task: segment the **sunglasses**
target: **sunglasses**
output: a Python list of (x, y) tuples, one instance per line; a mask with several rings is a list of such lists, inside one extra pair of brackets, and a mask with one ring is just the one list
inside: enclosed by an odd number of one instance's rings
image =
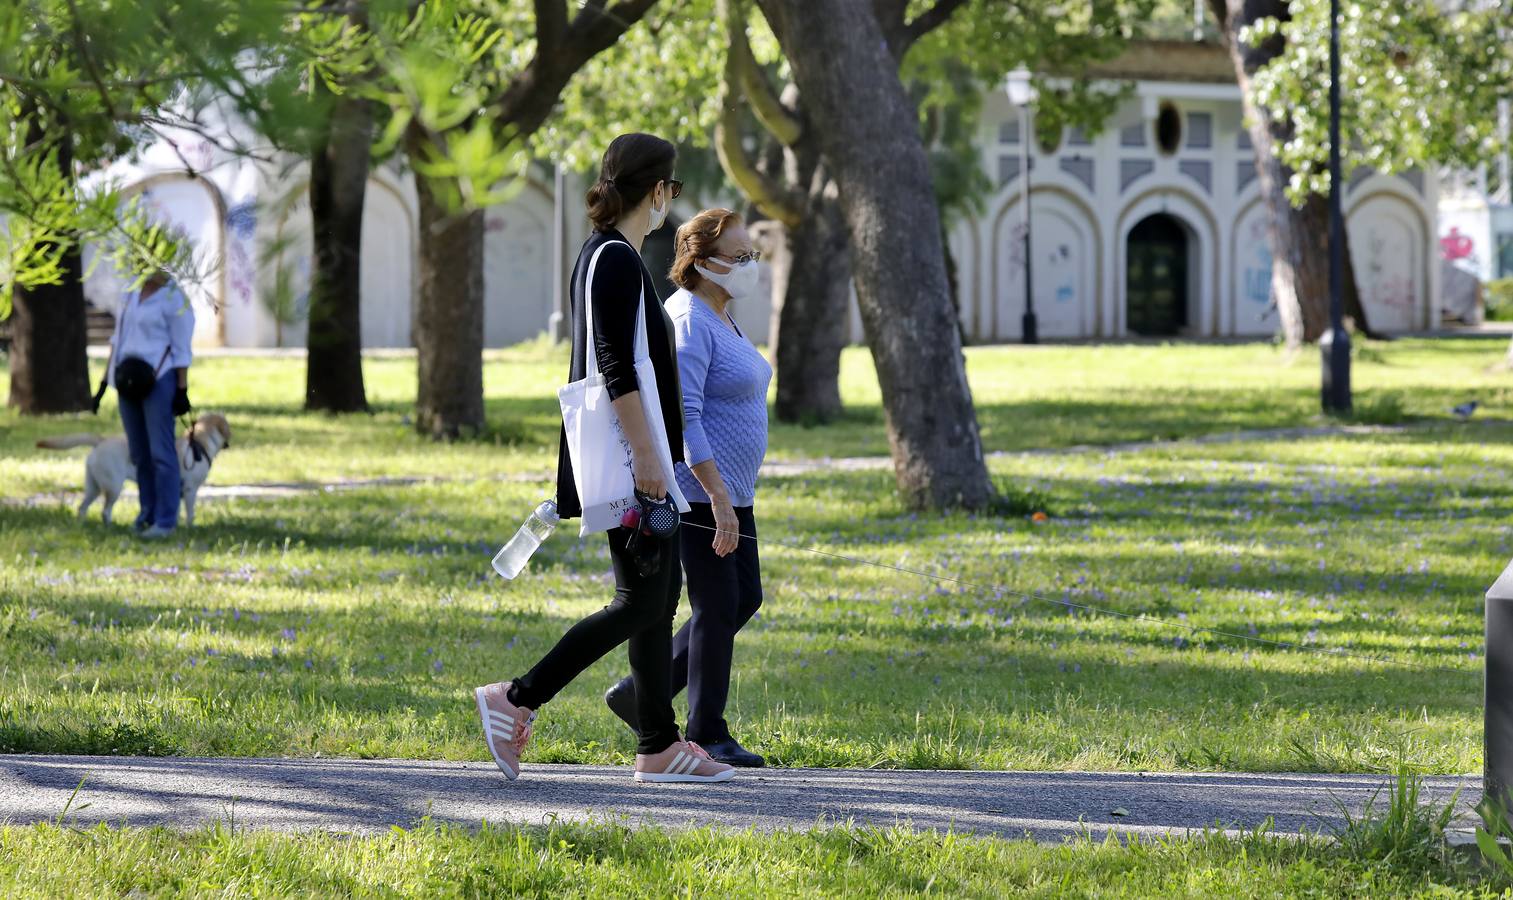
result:
[(679, 199), (683, 186), (683, 182), (674, 179), (666, 181), (670, 195), (670, 199)]

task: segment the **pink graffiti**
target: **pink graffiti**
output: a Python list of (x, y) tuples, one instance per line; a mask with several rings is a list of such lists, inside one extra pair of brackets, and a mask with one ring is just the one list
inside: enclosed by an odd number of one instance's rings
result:
[(1471, 237), (1462, 233), (1458, 227), (1452, 226), (1448, 234), (1440, 239), (1440, 245), (1443, 259), (1449, 261), (1467, 259), (1473, 256), (1475, 251), (1475, 242)]

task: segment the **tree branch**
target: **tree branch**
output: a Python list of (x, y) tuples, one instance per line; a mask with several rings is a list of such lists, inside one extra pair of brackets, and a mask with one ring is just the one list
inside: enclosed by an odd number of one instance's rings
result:
[[(550, 115), (568, 81), (589, 60), (612, 45), (627, 30), (644, 17), (657, 0), (618, 0), (606, 7), (604, 0), (589, 0), (561, 33), (554, 47), (538, 38), (536, 50), (530, 62), (486, 106), (486, 113), (498, 119), (515, 137), (525, 137), (535, 132)], [(537, 0), (538, 18), (546, 5), (562, 10), (562, 4), (553, 0)], [(548, 31), (558, 25), (547, 21)]]
[(561, 46), (568, 24), (565, 0), (535, 0), (536, 56), (548, 56), (556, 53)]
[(738, 94), (736, 66), (732, 54), (727, 56), (721, 90), (720, 112), (715, 125), (715, 149), (722, 168), (733, 183), (765, 214), (781, 221), (791, 229), (802, 220), (802, 203), (795, 192), (761, 171), (747, 153), (742, 141), (741, 105), (733, 101)]
[(967, 0), (937, 0), (934, 4), (904, 26), (905, 44), (898, 53), (900, 60), (912, 44), (925, 35), (944, 24), (962, 7), (966, 5)]
[(748, 10), (743, 0), (717, 0), (717, 14), (725, 25), (729, 47), (727, 54), (727, 69), (733, 69), (735, 77), (726, 81), (733, 88), (738, 86), (745, 99), (749, 102), (759, 123), (784, 145), (792, 147), (802, 135), (802, 121), (783, 102), (756, 61), (751, 49), (747, 32)]

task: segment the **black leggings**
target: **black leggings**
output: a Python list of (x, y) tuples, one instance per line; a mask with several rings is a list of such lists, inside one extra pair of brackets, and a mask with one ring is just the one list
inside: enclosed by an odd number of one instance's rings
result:
[(682, 585), (678, 539), (664, 544), (662, 566), (648, 577), (641, 577), (624, 551), (627, 529), (619, 528), (607, 532), (617, 588), (610, 604), (573, 625), (556, 644), (527, 674), (513, 681), (510, 700), (517, 705), (538, 710), (585, 670), (628, 639), (629, 666), (635, 683), (640, 730), (638, 753), (657, 754), (679, 739), (672, 704), (672, 626)]
[(741, 536), (736, 550), (722, 559), (712, 549), (714, 519), (711, 504), (693, 502), (680, 533), (692, 615), (673, 639), (673, 695), (688, 687), (689, 697), (688, 739), (710, 744), (731, 739), (724, 715), (729, 689), (735, 635), (759, 609), (763, 600), (758, 551), (753, 506), (734, 508)]

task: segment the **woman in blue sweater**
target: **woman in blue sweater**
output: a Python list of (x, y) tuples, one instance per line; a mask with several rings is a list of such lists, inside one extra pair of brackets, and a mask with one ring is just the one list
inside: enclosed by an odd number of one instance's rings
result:
[[(721, 763), (750, 767), (763, 766), (764, 758), (743, 748), (731, 734), (725, 716), (735, 634), (761, 607), (762, 591), (753, 509), (756, 479), (767, 445), (767, 392), (773, 369), (734, 322), (728, 306), (752, 297), (758, 284), (758, 256), (739, 215), (727, 209), (709, 209), (688, 220), (677, 232), (671, 280), (681, 287), (665, 304), (674, 326), (684, 414), (684, 464), (676, 469), (679, 485), (692, 507), (680, 531), (681, 549), (692, 615), (673, 639), (673, 693), (689, 688), (688, 737)], [(632, 729), (637, 729), (635, 685), (628, 677), (607, 691), (606, 702)]]

